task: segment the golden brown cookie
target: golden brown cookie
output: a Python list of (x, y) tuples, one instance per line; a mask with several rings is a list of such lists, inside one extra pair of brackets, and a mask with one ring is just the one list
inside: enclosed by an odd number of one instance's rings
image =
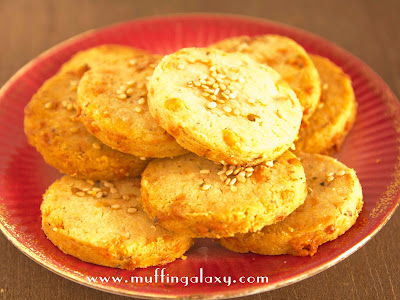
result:
[(223, 166), (193, 154), (186, 155), (169, 159), (156, 159), (151, 161), (143, 173), (141, 191), (144, 208), (150, 217), (157, 220), (158, 224), (169, 230), (194, 237), (212, 237), (216, 238), (230, 236), (238, 232), (251, 232), (259, 230), (266, 225), (275, 223), (283, 219), (303, 203), (307, 193), (304, 172), (299, 160), (295, 155), (287, 151), (272, 164), (262, 164), (254, 167)]
[(109, 180), (131, 176), (138, 176), (145, 167), (148, 161), (111, 149), (89, 133), (83, 125), (75, 119), (76, 111), (77, 86), (80, 79), (84, 73), (92, 67), (99, 64), (103, 61), (121, 59), (127, 57), (133, 57), (137, 54), (132, 48), (110, 45), (90, 49), (79, 53), (64, 65), (58, 73), (44, 83), (25, 108), (25, 117), (24, 122), (25, 130), (29, 143), (35, 147), (43, 156), (45, 161), (62, 172), (81, 178)]
[(257, 61), (273, 68), (287, 81), (296, 94), (303, 108), (303, 120), (308, 120), (317, 107), (321, 93), (319, 76), (317, 71), (305, 50), (300, 45), (290, 38), (283, 36), (269, 34), (252, 37), (242, 36), (225, 39), (211, 46), (229, 52), (239, 52), (247, 54)]
[(169, 232), (153, 223), (142, 209), (140, 198), (140, 178), (127, 179), (111, 182), (89, 182), (68, 176), (64, 176), (52, 184), (44, 195), (41, 207), (42, 217), (42, 228), (49, 239), (65, 253), (76, 257), (84, 261), (105, 266), (127, 269), (143, 268), (148, 266), (163, 265), (181, 257), (188, 250), (192, 243), (192, 239)]
[(295, 94), (273, 69), (258, 63), (247, 56), (239, 53), (226, 53), (217, 49), (197, 48), (186, 48), (163, 58), (149, 82), (149, 106), (151, 114), (160, 125), (175, 138), (180, 145), (196, 154), (217, 162), (235, 165), (254, 165), (277, 158), (291, 146), (298, 133), (302, 115), (301, 107)]
[(116, 63), (106, 64), (92, 69), (83, 75), (78, 88), (78, 105), (81, 110), (80, 119), (90, 132), (103, 142), (114, 149), (140, 157), (172, 157), (189, 152), (176, 143), (175, 139), (159, 126), (155, 122), (150, 113), (147, 103), (147, 83), (162, 56), (144, 54), (133, 60), (126, 59)]
[(308, 121), (308, 125), (302, 126), (299, 133), (299, 137), (295, 144), (297, 150), (312, 153), (330, 154), (339, 150), (342, 143), (355, 122), (357, 108), (357, 104), (352, 86), (350, 77), (342, 71), (342, 69), (326, 58), (315, 55), (310, 55), (320, 75), (322, 86), (322, 93), (319, 105), (317, 109)]
[(354, 170), (349, 168), (331, 157), (317, 154), (300, 154), (300, 158), (306, 174), (309, 193), (303, 205), (281, 222), (265, 227), (256, 233), (238, 234), (231, 238), (221, 239), (221, 244), (228, 249), (238, 252), (252, 252), (267, 255), (273, 255), (288, 254), (300, 256), (314, 255), (319, 245), (335, 239), (347, 231), (355, 222), (363, 206), (361, 185)]

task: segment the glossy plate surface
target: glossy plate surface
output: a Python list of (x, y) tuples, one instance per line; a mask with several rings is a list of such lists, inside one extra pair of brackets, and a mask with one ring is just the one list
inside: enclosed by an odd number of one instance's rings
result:
[[(263, 20), (227, 15), (178, 15), (137, 20), (85, 33), (69, 40), (47, 51), (19, 71), (0, 91), (0, 228), (10, 241), (23, 252), (37, 262), (54, 272), (78, 283), (109, 292), (145, 298), (224, 298), (252, 294), (277, 288), (309, 277), (333, 265), (357, 250), (383, 226), (393, 213), (398, 203), (400, 188), (400, 107), (397, 99), (382, 79), (358, 59), (347, 52), (320, 38), (300, 30)], [(166, 272), (171, 276), (199, 276), (201, 267), (205, 277), (231, 276), (236, 282), (228, 286), (224, 283), (180, 283), (176, 284), (146, 283), (139, 284), (131, 283), (131, 276), (153, 276), (156, 268), (151, 268), (128, 271), (103, 267), (86, 263), (64, 254), (47, 239), (41, 229), (40, 210), (41, 196), (49, 185), (61, 174), (46, 164), (34, 148), (28, 145), (23, 132), (23, 108), (44, 81), (54, 74), (63, 63), (79, 50), (106, 43), (124, 44), (163, 54), (170, 53), (187, 46), (204, 46), (230, 36), (271, 33), (285, 35), (297, 41), (309, 52), (327, 57), (340, 66), (351, 76), (359, 107), (356, 123), (337, 158), (356, 170), (363, 188), (365, 205), (356, 225), (348, 232), (336, 240), (322, 245), (314, 257), (266, 256), (251, 254), (238, 254), (226, 250), (211, 240), (200, 240), (188, 251), (186, 260), (178, 260), (166, 266)], [(242, 276), (256, 279), (257, 276), (269, 276), (269, 283), (238, 283)], [(122, 277), (121, 282), (113, 282), (112, 278), (107, 282), (89, 282), (87, 276)]]

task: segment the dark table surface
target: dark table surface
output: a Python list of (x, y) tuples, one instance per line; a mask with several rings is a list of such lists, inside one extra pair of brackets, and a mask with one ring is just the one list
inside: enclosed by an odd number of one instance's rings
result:
[[(284, 23), (310, 31), (339, 45), (360, 58), (379, 74), (399, 97), (400, 91), (400, 0), (357, 0), (313, 1), (309, 0), (297, 1), (280, 0), (270, 1), (227, 1), (209, 0), (195, 1), (171, 0), (167, 1), (101, 0), (62, 0), (57, 1), (45, 0), (36, 1), (10, 0), (0, 0), (0, 85), (4, 84), (19, 68), (45, 50), (62, 41), (86, 30), (141, 17), (171, 13), (200, 12), (232, 13), (260, 17)], [(246, 297), (241, 299), (400, 299), (400, 215), (398, 211), (387, 224), (376, 236), (357, 252), (339, 264), (313, 277), (295, 284), (270, 292)], [(79, 285), (52, 273), (31, 260), (19, 251), (0, 233), (0, 299), (122, 299), (122, 297), (105, 293)]]

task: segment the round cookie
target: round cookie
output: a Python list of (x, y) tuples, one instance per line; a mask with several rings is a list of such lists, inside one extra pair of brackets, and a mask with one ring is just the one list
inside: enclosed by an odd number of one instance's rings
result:
[(297, 43), (288, 37), (276, 35), (268, 34), (252, 37), (242, 36), (225, 39), (211, 46), (229, 52), (239, 52), (247, 54), (258, 62), (265, 64), (275, 69), (289, 84), (296, 94), (303, 108), (303, 121), (308, 120), (317, 107), (321, 93), (319, 76), (316, 69), (305, 50)]
[(46, 162), (64, 173), (86, 179), (95, 179), (110, 180), (132, 176), (139, 176), (149, 161), (114, 150), (100, 142), (97, 138), (91, 135), (82, 124), (75, 119), (76, 113), (77, 84), (84, 73), (90, 68), (110, 59), (116, 60), (128, 57), (133, 57), (137, 54), (135, 50), (127, 47), (117, 46), (102, 46), (80, 52), (64, 65), (58, 73), (44, 83), (25, 108), (25, 117), (24, 121), (25, 133), (30, 144), (34, 146), (43, 156)]
[(223, 166), (193, 154), (186, 155), (169, 159), (156, 159), (151, 161), (143, 173), (141, 191), (144, 208), (150, 217), (157, 220), (158, 224), (169, 230), (193, 237), (208, 237), (217, 238), (231, 236), (238, 232), (253, 232), (259, 230), (266, 225), (275, 223), (283, 219), (304, 202), (307, 192), (303, 168), (298, 158), (288, 150), (273, 163), (264, 163), (254, 167)]
[(192, 246), (192, 239), (169, 232), (153, 223), (142, 209), (140, 198), (140, 178), (130, 179), (124, 179), (112, 182), (88, 182), (68, 176), (64, 176), (52, 184), (44, 195), (41, 207), (42, 217), (42, 229), (50, 240), (65, 253), (76, 257), (84, 261), (100, 265), (125, 269), (132, 269), (158, 265), (163, 265), (181, 257)]
[(80, 109), (80, 120), (93, 135), (112, 148), (123, 152), (142, 157), (171, 157), (187, 153), (188, 151), (177, 144), (174, 138), (156, 124), (149, 111), (147, 103), (147, 87), (148, 80), (162, 56), (145, 54), (135, 60), (122, 60), (118, 63), (106, 64), (92, 69), (85, 74), (80, 81), (78, 88), (78, 105)]
[(354, 170), (347, 167), (333, 158), (317, 154), (300, 154), (299, 157), (304, 168), (309, 188), (309, 193), (303, 205), (281, 222), (265, 227), (256, 233), (238, 234), (233, 237), (219, 240), (221, 244), (228, 249), (238, 252), (252, 252), (267, 255), (273, 255), (288, 254), (300, 256), (314, 255), (321, 244), (335, 239), (353, 226), (363, 206), (361, 185)]
[(279, 156), (291, 146), (298, 133), (302, 116), (301, 107), (295, 94), (273, 69), (258, 63), (247, 56), (239, 53), (226, 53), (217, 49), (197, 48), (186, 48), (163, 58), (149, 82), (149, 92), (148, 99), (150, 111), (158, 124), (175, 137), (178, 143), (190, 151), (222, 164), (243, 165), (251, 166), (267, 160), (272, 160)]
[(342, 69), (329, 60), (325, 58), (315, 55), (310, 55), (320, 75), (322, 86), (322, 93), (319, 105), (317, 109), (308, 121), (309, 124), (301, 127), (298, 139), (295, 143), (297, 149), (304, 152), (313, 153), (329, 154), (339, 150), (342, 143), (355, 122), (357, 108), (357, 104), (349, 76), (342, 71)]

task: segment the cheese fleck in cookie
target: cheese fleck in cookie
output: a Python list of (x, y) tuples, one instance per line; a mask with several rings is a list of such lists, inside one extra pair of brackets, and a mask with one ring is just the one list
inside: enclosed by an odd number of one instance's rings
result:
[(80, 119), (90, 132), (106, 144), (114, 149), (141, 157), (172, 157), (189, 152), (176, 143), (175, 139), (159, 126), (156, 123), (150, 114), (147, 103), (147, 83), (162, 56), (147, 54), (137, 56), (135, 60), (122, 60), (118, 63), (106, 64), (95, 68), (85, 73), (79, 84), (78, 91), (78, 105), (80, 109)]
[(284, 220), (271, 226), (267, 226), (255, 233), (243, 234), (238, 234), (231, 238), (221, 239), (221, 244), (228, 249), (238, 252), (252, 252), (267, 255), (273, 255), (288, 254), (300, 256), (314, 255), (321, 244), (335, 239), (347, 231), (355, 222), (363, 206), (361, 185), (354, 171), (331, 157), (317, 154), (300, 154), (301, 162), (304, 167), (309, 189), (309, 193), (303, 205), (298, 208)]
[(83, 125), (75, 119), (77, 112), (77, 87), (82, 75), (92, 67), (109, 60), (115, 61), (119, 59), (133, 58), (137, 53), (128, 47), (112, 45), (98, 47), (83, 51), (77, 54), (69, 61), (64, 64), (59, 72), (44, 83), (26, 106), (24, 123), (26, 135), (30, 144), (34, 146), (43, 156), (46, 162), (64, 173), (85, 179), (95, 179), (110, 180), (132, 176), (138, 176), (145, 167), (149, 161), (135, 156), (122, 153), (112, 149), (99, 141), (96, 137), (92, 136)]
[(151, 114), (160, 125), (175, 138), (180, 145), (196, 154), (217, 162), (235, 165), (255, 165), (263, 161), (275, 159), (290, 147), (297, 135), (302, 115), (301, 107), (295, 94), (272, 68), (259, 64), (244, 54), (226, 53), (217, 49), (197, 48), (186, 48), (163, 58), (149, 82), (149, 106)]
[(69, 176), (65, 176), (51, 185), (43, 197), (43, 202), (41, 206), (42, 218), (42, 228), (49, 239), (65, 253), (76, 257), (84, 261), (105, 266), (127, 269), (144, 268), (150, 266), (163, 265), (181, 257), (188, 250), (192, 243), (192, 239), (169, 232), (153, 223), (142, 209), (140, 198), (140, 178), (127, 179), (111, 182), (93, 182), (80, 180)]
[(308, 121), (308, 126), (302, 126), (299, 133), (299, 137), (295, 144), (297, 149), (304, 152), (313, 153), (330, 154), (340, 149), (340, 147), (355, 121), (357, 106), (354, 93), (349, 76), (342, 71), (342, 69), (329, 60), (313, 54), (311, 57), (320, 75), (322, 84), (322, 93), (319, 106), (315, 112)]
[(211, 46), (229, 52), (239, 52), (247, 54), (258, 62), (265, 64), (275, 69), (289, 84), (296, 94), (303, 108), (303, 121), (308, 120), (317, 107), (321, 92), (319, 75), (312, 61), (304, 49), (292, 39), (282, 36), (269, 34), (252, 37), (242, 36), (225, 39)]
[(275, 223), (283, 219), (303, 203), (307, 193), (304, 171), (297, 157), (288, 150), (274, 162), (264, 163), (254, 167), (223, 166), (203, 158), (190, 154), (170, 159), (156, 159), (149, 163), (143, 174), (141, 191), (144, 208), (150, 216), (166, 229), (194, 237), (212, 237), (216, 238), (230, 236), (238, 232), (251, 232), (259, 230), (265, 225)]

